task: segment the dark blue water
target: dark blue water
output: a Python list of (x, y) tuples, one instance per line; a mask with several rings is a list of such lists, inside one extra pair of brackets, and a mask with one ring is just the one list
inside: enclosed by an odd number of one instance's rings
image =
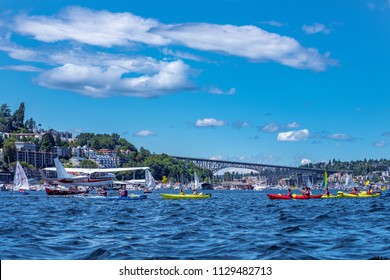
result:
[(148, 199), (135, 201), (85, 197), (62, 197), (48, 196), (43, 192), (33, 192), (25, 196), (0, 191), (0, 259), (135, 259), (139, 260), (158, 259), (199, 259), (268, 259), (285, 260), (298, 259), (302, 260), (313, 259), (368, 259), (380, 257), (390, 258), (390, 197), (385, 194), (381, 198), (359, 199), (324, 199), (276, 201), (267, 199), (266, 192), (242, 191), (210, 191), (213, 198), (202, 200), (163, 200), (158, 192), (148, 194)]

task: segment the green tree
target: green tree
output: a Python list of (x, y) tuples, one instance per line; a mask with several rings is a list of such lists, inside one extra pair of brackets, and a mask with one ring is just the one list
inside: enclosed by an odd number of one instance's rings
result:
[(36, 122), (32, 119), (34, 118), (29, 118), (31, 119), (26, 120), (25, 125), (26, 130), (30, 132), (35, 131), (33, 130), (37, 128)]
[(4, 142), (3, 149), (3, 153), (4, 161), (7, 163), (15, 162), (16, 160), (16, 150), (15, 143), (16, 139), (13, 137), (9, 137), (11, 138), (7, 138)]
[(96, 162), (92, 160), (86, 159), (88, 160), (84, 160), (80, 162), (80, 167), (83, 168), (97, 168), (98, 166)]
[(11, 132), (12, 130), (12, 122), (11, 111), (8, 105), (6, 104), (2, 104), (0, 107), (0, 132)]
[(62, 145), (62, 141), (60, 135), (61, 134), (56, 134), (55, 142), (55, 146), (61, 147)]
[(41, 151), (50, 152), (52, 151), (54, 146), (55, 146), (55, 141), (51, 133), (49, 132), (47, 132), (43, 135), (42, 140), (40, 145), (40, 149)]
[(94, 133), (82, 133), (77, 136), (77, 145), (80, 146), (86, 146), (91, 147), (90, 143), (92, 139), (95, 135)]
[(16, 130), (24, 129), (24, 124), (25, 110), (25, 106), (24, 102), (22, 102), (19, 107), (14, 113), (12, 117), (13, 121), (13, 126), (15, 129)]

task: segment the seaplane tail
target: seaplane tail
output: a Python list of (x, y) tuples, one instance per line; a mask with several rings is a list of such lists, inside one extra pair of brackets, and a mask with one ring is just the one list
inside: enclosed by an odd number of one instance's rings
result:
[(55, 158), (54, 161), (57, 173), (58, 180), (67, 179), (68, 179), (72, 178), (76, 176), (74, 176), (67, 172), (62, 164), (58, 158)]

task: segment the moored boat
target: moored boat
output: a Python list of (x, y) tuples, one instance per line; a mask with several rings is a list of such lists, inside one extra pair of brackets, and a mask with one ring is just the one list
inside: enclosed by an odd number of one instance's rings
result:
[(83, 187), (84, 188), (78, 187), (71, 187), (67, 188), (63, 187), (46, 187), (45, 190), (48, 195), (75, 195), (88, 193), (88, 189)]

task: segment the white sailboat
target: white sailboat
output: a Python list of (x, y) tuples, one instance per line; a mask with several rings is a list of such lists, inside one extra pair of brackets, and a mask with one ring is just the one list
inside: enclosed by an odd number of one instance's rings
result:
[(151, 193), (152, 191), (156, 186), (156, 182), (151, 173), (149, 169), (145, 170), (145, 186), (144, 193)]
[(30, 188), (27, 177), (24, 170), (20, 164), (19, 161), (17, 161), (15, 169), (14, 182), (13, 181), (12, 191), (18, 191), (22, 193), (22, 192), (28, 194), (28, 192), (30, 189)]
[(199, 179), (196, 172), (194, 172), (194, 187), (195, 189), (199, 189), (200, 187)]

